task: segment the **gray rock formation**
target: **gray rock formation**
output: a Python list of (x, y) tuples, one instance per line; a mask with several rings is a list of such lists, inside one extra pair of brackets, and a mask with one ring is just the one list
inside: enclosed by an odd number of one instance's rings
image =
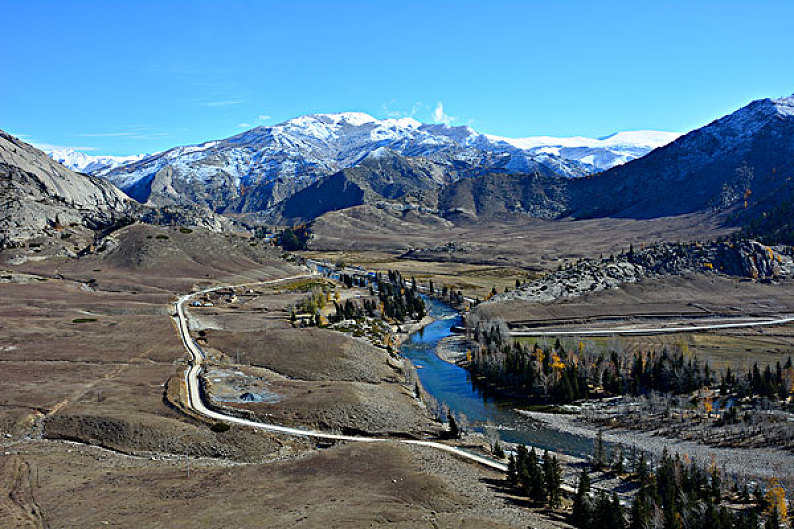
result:
[(791, 255), (791, 248), (766, 246), (755, 241), (739, 241), (708, 244), (694, 243), (685, 244), (663, 243), (636, 251), (632, 249), (620, 255), (598, 260), (593, 259), (583, 260), (524, 285), (519, 289), (494, 296), (490, 301), (497, 302), (513, 299), (547, 302), (562, 298), (576, 297), (586, 293), (615, 288), (624, 283), (633, 283), (642, 279), (695, 272), (721, 274), (760, 281), (774, 281), (794, 277), (794, 260)]
[(119, 190), (101, 178), (72, 172), (56, 162), (41, 151), (0, 130), (0, 228), (0, 248), (12, 246), (31, 238), (47, 234), (61, 226), (72, 224), (81, 224), (93, 229), (100, 229), (125, 220), (132, 210), (131, 201)]

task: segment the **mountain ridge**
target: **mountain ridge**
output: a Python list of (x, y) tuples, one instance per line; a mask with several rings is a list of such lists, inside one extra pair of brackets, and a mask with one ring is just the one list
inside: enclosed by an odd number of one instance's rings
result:
[[(407, 157), (422, 157), (455, 170), (460, 166), (479, 167), (488, 171), (511, 173), (530, 173), (546, 168), (566, 177), (579, 177), (588, 174), (593, 166), (582, 161), (591, 156), (590, 162), (595, 163), (595, 153), (579, 152), (579, 162), (539, 148), (534, 151), (518, 147), (500, 138), (494, 139), (467, 126), (454, 127), (443, 124), (424, 124), (410, 118), (380, 120), (361, 112), (332, 113), (301, 116), (272, 126), (260, 126), (225, 139), (177, 147), (132, 163), (98, 172), (136, 199), (161, 204), (197, 203), (206, 205), (220, 212), (240, 212), (263, 211), (324, 177), (353, 166), (372, 152), (383, 147)], [(642, 152), (628, 153), (622, 151), (609, 154), (613, 162), (640, 155), (651, 147), (641, 147)]]
[(73, 171), (91, 174), (98, 173), (123, 165), (135, 162), (149, 156), (149, 154), (143, 154), (124, 156), (102, 155), (93, 155), (87, 154), (81, 151), (69, 148), (64, 148), (60, 149), (44, 149), (43, 151), (51, 158)]

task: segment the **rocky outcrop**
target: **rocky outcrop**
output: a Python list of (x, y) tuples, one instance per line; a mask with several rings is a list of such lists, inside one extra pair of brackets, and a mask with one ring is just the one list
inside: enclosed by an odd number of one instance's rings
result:
[(132, 203), (122, 192), (103, 179), (73, 172), (54, 161), (41, 151), (0, 130), (0, 234), (0, 248), (16, 245), (28, 239), (47, 234), (60, 227), (72, 224), (81, 224), (92, 229), (99, 229), (125, 221), (132, 209)]
[(517, 299), (545, 302), (618, 287), (621, 284), (637, 282), (641, 279), (696, 272), (721, 274), (761, 281), (773, 281), (794, 277), (794, 261), (791, 247), (769, 247), (754, 241), (743, 240), (734, 242), (681, 244), (675, 243), (662, 243), (638, 250), (631, 248), (625, 253), (607, 258), (583, 260), (550, 273), (542, 278), (525, 284), (519, 289), (494, 296), (491, 300), (495, 302)]
[(138, 217), (142, 222), (155, 225), (172, 226), (177, 226), (185, 228), (197, 228), (219, 233), (248, 232), (248, 228), (230, 218), (215, 213), (206, 206), (163, 206), (158, 208), (140, 207)]

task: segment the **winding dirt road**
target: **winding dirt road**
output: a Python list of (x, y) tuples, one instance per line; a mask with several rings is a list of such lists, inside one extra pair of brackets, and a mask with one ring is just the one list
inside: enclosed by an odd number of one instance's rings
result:
[(208, 408), (203, 399), (199, 380), (205, 358), (204, 352), (191, 336), (189, 331), (188, 318), (185, 311), (185, 303), (196, 296), (223, 289), (245, 287), (257, 285), (268, 285), (310, 277), (309, 275), (298, 275), (267, 281), (234, 285), (221, 285), (184, 295), (175, 303), (177, 327), (184, 346), (191, 358), (191, 364), (185, 373), (185, 381), (188, 391), (188, 405), (190, 409), (199, 414), (217, 421), (235, 424), (287, 435), (337, 441), (360, 442), (388, 442), (410, 444), (429, 447), (447, 452), (466, 460), (472, 461), (499, 471), (506, 472), (507, 466), (484, 456), (472, 453), (460, 448), (433, 441), (392, 439), (373, 437), (341, 435), (312, 430), (293, 428), (275, 424), (259, 422), (223, 414)]

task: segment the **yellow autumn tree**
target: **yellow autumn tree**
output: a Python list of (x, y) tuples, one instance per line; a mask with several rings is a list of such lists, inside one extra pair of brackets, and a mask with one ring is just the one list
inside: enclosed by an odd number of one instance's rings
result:
[(559, 371), (565, 368), (565, 364), (561, 361), (560, 357), (558, 356), (556, 352), (553, 352), (551, 358), (551, 364), (553, 368), (555, 371)]
[(707, 416), (710, 416), (713, 410), (713, 406), (712, 399), (710, 394), (706, 394), (704, 398), (703, 405), (704, 403), (704, 409)]
[(535, 353), (536, 361), (541, 365), (545, 357), (544, 353), (542, 349), (538, 347), (539, 348), (536, 348)]
[(780, 520), (787, 520), (787, 511), (785, 490), (783, 488), (776, 477), (772, 477), (769, 482), (766, 492), (765, 497), (768, 505), (766, 513), (771, 515), (776, 508)]

